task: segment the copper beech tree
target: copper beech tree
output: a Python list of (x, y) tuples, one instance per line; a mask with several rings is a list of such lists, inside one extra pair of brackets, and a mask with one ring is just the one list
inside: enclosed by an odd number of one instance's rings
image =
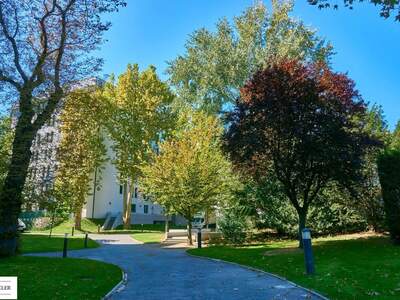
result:
[[(91, 57), (90, 53), (95, 50), (102, 41), (103, 32), (109, 28), (110, 24), (101, 20), (101, 13), (114, 11), (126, 3), (122, 0), (0, 0), (0, 93), (2, 97), (16, 101), (18, 112), (14, 132), (14, 138), (12, 146), (12, 154), (7, 173), (0, 195), (0, 256), (15, 255), (17, 243), (17, 218), (21, 209), (21, 196), (24, 185), (31, 156), (30, 148), (38, 130), (42, 127), (49, 118), (66, 92), (78, 84), (85, 76), (93, 76), (93, 72), (99, 69), (102, 60)], [(46, 105), (36, 108), (34, 98), (41, 98)]]
[(226, 147), (236, 167), (246, 171), (256, 179), (271, 175), (277, 178), (289, 200), (298, 213), (299, 233), (305, 227), (308, 209), (322, 189), (331, 181), (336, 181), (348, 187), (359, 178), (364, 151), (374, 142), (362, 133), (363, 125), (361, 115), (365, 113), (366, 107), (353, 82), (345, 74), (335, 73), (325, 66), (316, 64), (307, 64), (296, 61), (282, 61), (256, 73), (241, 90), (241, 95), (233, 112), (228, 117), (230, 126), (226, 134)]

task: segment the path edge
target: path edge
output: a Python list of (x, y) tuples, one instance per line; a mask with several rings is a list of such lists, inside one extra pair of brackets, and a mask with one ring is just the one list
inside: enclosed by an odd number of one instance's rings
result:
[(237, 263), (209, 257), (196, 255), (192, 254), (187, 251), (185, 251), (186, 255), (197, 258), (209, 260), (216, 262), (221, 262), (226, 263), (244, 268), (253, 271), (265, 274), (279, 279), (287, 282), (295, 286), (296, 287), (306, 291), (318, 297), (323, 300), (330, 300), (330, 299), (324, 296), (313, 290), (306, 288), (295, 283), (285, 278), (278, 275), (261, 270), (253, 267), (244, 265)]
[(112, 290), (107, 293), (102, 299), (103, 300), (111, 299), (111, 295), (112, 296), (115, 294), (120, 292), (125, 289), (127, 283), (128, 277), (126, 272), (121, 269), (122, 274), (122, 278), (120, 282), (115, 285)]

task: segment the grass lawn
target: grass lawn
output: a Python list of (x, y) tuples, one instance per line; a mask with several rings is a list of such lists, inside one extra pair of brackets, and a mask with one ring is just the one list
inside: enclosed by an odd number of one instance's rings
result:
[[(104, 219), (88, 219), (84, 218), (81, 222), (82, 231), (76, 230), (75, 231), (76, 234), (79, 234), (83, 232), (96, 233), (97, 233), (98, 228), (97, 230), (99, 224), (100, 226), (104, 223)], [(53, 228), (52, 233), (56, 234), (60, 234), (69, 233), (71, 236), (72, 230), (73, 225), (74, 227), (74, 222), (71, 218), (71, 220), (67, 220), (58, 225)], [(32, 230), (32, 232), (34, 232), (49, 233), (49, 229), (45, 230)]]
[[(22, 234), (20, 239), (21, 247), (21, 252), (24, 253), (50, 252), (57, 251), (63, 251), (64, 236), (52, 236), (50, 239), (47, 235), (33, 234)], [(84, 249), (84, 237), (74, 237), (68, 237), (68, 249), (71, 250)], [(99, 246), (94, 240), (88, 239), (88, 248), (95, 248)]]
[(246, 265), (279, 275), (302, 286), (310, 288), (332, 299), (364, 299), (368, 298), (379, 299), (400, 299), (400, 247), (391, 245), (386, 237), (373, 236), (361, 238), (344, 239), (340, 237), (314, 239), (314, 248), (316, 275), (307, 277), (304, 273), (304, 257), (302, 251), (294, 249), (288, 250), (277, 250), (296, 246), (297, 242), (286, 241), (272, 242), (265, 244), (240, 247), (217, 246), (199, 249), (191, 249), (187, 251), (195, 255), (211, 257)]
[(112, 289), (122, 279), (122, 273), (119, 267), (109, 264), (92, 260), (64, 258), (26, 257), (21, 256), (13, 258), (0, 259), (0, 276), (18, 276), (18, 299), (23, 300), (50, 299), (54, 300), (59, 299), (100, 299)]
[[(115, 233), (125, 233), (129, 234), (143, 231), (151, 231), (164, 232), (165, 225), (161, 224), (143, 224), (143, 226), (140, 224), (131, 225), (131, 230), (124, 230), (121, 226), (114, 230), (109, 230), (101, 232), (102, 233), (112, 234)], [(85, 232), (93, 233), (97, 233), (98, 229), (98, 225), (103, 225), (105, 219), (88, 219), (84, 218), (81, 223), (82, 229), (81, 231), (75, 230), (75, 232), (77, 235), (81, 234)], [(73, 225), (74, 225), (73, 220), (67, 220), (54, 227), (52, 231), (55, 234), (62, 234), (67, 233), (71, 234)], [(49, 233), (49, 229), (45, 230), (32, 230), (31, 233)], [(185, 226), (180, 226), (170, 225), (170, 229), (185, 229)]]
[(134, 239), (140, 241), (144, 243), (160, 243), (162, 239), (164, 236), (164, 232), (159, 232), (149, 231), (139, 232), (141, 231), (134, 233), (133, 232), (132, 236)]

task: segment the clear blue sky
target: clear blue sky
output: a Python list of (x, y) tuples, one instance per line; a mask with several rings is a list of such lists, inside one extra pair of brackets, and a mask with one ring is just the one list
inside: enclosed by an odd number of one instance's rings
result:
[[(356, 4), (354, 10), (349, 10), (343, 7), (338, 10), (320, 10), (313, 6), (308, 5), (306, 0), (298, 0), (292, 15), (301, 19), (308, 25), (316, 29), (319, 35), (332, 42), (337, 54), (333, 57), (333, 65), (336, 71), (348, 72), (351, 78), (355, 80), (358, 88), (366, 101), (375, 102), (383, 106), (386, 117), (392, 129), (400, 116), (400, 24), (380, 17), (378, 9), (369, 4)], [(108, 41), (102, 48), (99, 55), (105, 59), (104, 74), (121, 74), (128, 63), (139, 63), (140, 67), (144, 68), (151, 64), (157, 67), (159, 73), (165, 79), (166, 61), (174, 59), (178, 54), (184, 53), (184, 45), (188, 34), (201, 27), (212, 29), (219, 18), (226, 16), (230, 19), (252, 4), (252, 0), (128, 0), (128, 6), (110, 17), (114, 27), (105, 35)], [(266, 5), (270, 7), (270, 1), (265, 0)]]

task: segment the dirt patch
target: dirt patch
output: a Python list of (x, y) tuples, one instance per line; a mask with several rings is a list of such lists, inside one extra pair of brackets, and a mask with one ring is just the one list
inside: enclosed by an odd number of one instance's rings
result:
[(302, 249), (298, 248), (284, 248), (280, 249), (277, 249), (271, 250), (264, 252), (263, 256), (272, 256), (284, 254), (291, 254), (302, 253), (303, 251)]

